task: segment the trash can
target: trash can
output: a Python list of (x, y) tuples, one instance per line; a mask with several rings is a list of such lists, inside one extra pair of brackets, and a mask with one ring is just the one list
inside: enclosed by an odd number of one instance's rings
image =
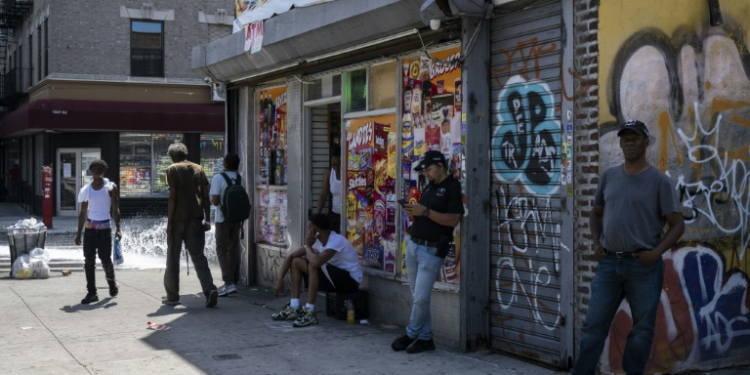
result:
[(27, 228), (15, 228), (12, 226), (7, 228), (7, 233), (10, 253), (11, 267), (11, 278), (12, 276), (12, 267), (18, 257), (25, 254), (29, 254), (33, 249), (38, 248), (44, 249), (45, 241), (46, 243), (46, 234), (47, 228), (43, 225)]

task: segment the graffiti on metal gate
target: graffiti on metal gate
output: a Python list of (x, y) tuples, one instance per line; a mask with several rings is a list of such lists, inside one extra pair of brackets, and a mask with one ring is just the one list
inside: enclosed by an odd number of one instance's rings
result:
[(495, 130), (492, 141), (493, 172), (498, 181), (504, 183), (519, 182), (524, 185), (528, 192), (535, 194), (552, 194), (558, 190), (560, 182), (560, 166), (561, 162), (560, 151), (561, 140), (560, 123), (554, 116), (554, 96), (546, 83), (537, 81), (526, 82), (521, 76), (514, 76), (508, 80), (504, 88), (500, 93), (500, 124)]
[(497, 228), (493, 228), (494, 241), (500, 245), (500, 257), (496, 264), (495, 287), (498, 302), (502, 310), (521, 309), (528, 310), (536, 323), (550, 331), (559, 328), (561, 316), (561, 297), (559, 292), (560, 262), (560, 250), (569, 250), (560, 239), (561, 230), (559, 212), (559, 202), (554, 202), (552, 197), (521, 196), (509, 194), (510, 185), (500, 185), (495, 192), (494, 215), (497, 219)]

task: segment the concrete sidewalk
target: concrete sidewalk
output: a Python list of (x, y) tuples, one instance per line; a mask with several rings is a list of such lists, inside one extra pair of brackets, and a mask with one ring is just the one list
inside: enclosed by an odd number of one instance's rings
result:
[[(161, 305), (163, 272), (154, 269), (117, 272), (120, 295), (109, 299), (102, 272), (97, 273), (101, 302), (88, 306), (78, 304), (85, 293), (85, 276), (79, 273), (42, 280), (24, 280), (0, 279), (0, 313), (3, 323), (0, 327), (0, 374), (161, 374), (165, 373), (186, 374), (439, 374), (552, 374), (556, 372), (524, 362), (484, 351), (467, 355), (447, 350), (438, 343), (438, 351), (412, 355), (390, 350), (390, 342), (404, 331), (400, 328), (376, 325), (352, 325), (325, 316), (325, 297), (319, 297), (317, 302), (320, 324), (304, 328), (292, 328), (292, 322), (275, 322), (269, 316), (283, 307), (288, 298), (274, 299), (269, 290), (241, 287), (238, 294), (219, 299), (218, 308), (206, 309), (196, 274), (181, 275), (183, 305), (172, 307)], [(165, 324), (172, 329), (155, 332), (146, 328), (148, 321)], [(219, 269), (212, 269), (216, 284)]]

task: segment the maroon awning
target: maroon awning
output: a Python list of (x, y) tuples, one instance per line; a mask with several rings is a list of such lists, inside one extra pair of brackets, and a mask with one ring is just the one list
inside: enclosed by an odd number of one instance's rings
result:
[(177, 132), (182, 133), (196, 132), (203, 133), (224, 131), (225, 117), (224, 106), (211, 104), (153, 103), (92, 101), (57, 99), (41, 99), (32, 102), (6, 115), (0, 122), (0, 138), (25, 134), (46, 130), (65, 131), (90, 131), (94, 130), (107, 131)]

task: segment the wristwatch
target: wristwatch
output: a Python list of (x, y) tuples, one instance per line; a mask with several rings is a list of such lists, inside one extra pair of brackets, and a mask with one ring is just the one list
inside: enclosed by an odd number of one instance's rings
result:
[(427, 217), (429, 217), (430, 211), (429, 207), (428, 209), (427, 207), (424, 211), (422, 216)]

